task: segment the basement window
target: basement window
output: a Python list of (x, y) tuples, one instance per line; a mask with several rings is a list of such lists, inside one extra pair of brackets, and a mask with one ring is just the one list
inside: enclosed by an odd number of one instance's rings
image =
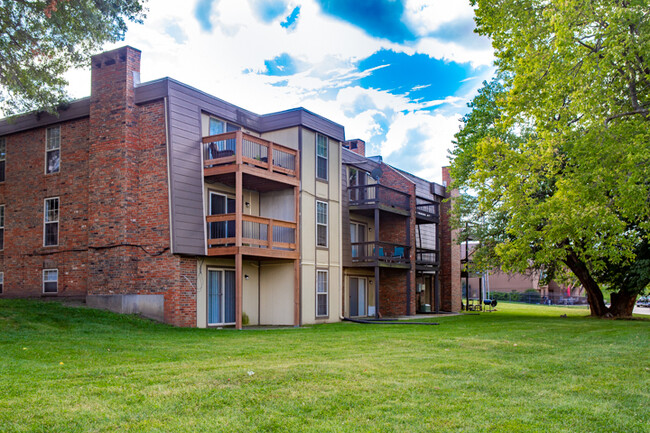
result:
[(60, 126), (48, 128), (46, 132), (46, 174), (57, 173), (60, 171)]
[(4, 272), (0, 272), (0, 294), (4, 293), (3, 292), (4, 284)]
[(43, 293), (58, 293), (58, 269), (43, 269)]

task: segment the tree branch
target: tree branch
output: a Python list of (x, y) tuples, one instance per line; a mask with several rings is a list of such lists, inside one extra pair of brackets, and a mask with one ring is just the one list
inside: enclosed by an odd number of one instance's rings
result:
[(612, 120), (623, 117), (628, 116), (636, 115), (639, 114), (646, 118), (650, 112), (648, 109), (644, 109), (640, 108), (639, 109), (622, 113), (620, 113), (610, 116), (606, 119), (605, 124), (607, 124)]

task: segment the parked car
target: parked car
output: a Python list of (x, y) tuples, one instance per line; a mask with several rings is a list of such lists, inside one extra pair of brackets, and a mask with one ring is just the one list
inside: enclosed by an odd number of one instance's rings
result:
[(637, 300), (637, 304), (636, 302), (637, 307), (643, 307), (650, 308), (650, 296), (646, 296), (648, 297), (639, 297)]

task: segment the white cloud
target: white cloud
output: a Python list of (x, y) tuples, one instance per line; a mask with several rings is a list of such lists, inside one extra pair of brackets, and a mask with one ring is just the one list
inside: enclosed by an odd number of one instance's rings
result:
[(473, 9), (469, 4), (469, 1), (456, 0), (452, 1), (446, 0), (407, 0), (403, 19), (416, 34), (420, 36), (425, 36), (439, 29), (442, 25), (462, 19), (472, 18), (474, 14)]
[[(457, 94), (438, 101), (413, 101), (406, 95), (394, 95), (382, 90), (360, 88), (355, 82), (375, 70), (359, 71), (354, 64), (383, 48), (410, 54), (423, 53), (437, 59), (470, 63), (475, 66), (492, 64), (492, 51), (439, 40), (428, 35), (447, 23), (472, 16), (472, 8), (464, 2), (436, 0), (408, 0), (402, 20), (422, 38), (416, 44), (402, 45), (369, 36), (356, 26), (323, 14), (314, 0), (300, 1), (301, 11), (295, 28), (288, 32), (278, 24), (286, 17), (281, 17), (268, 24), (255, 19), (249, 4), (240, 0), (218, 0), (210, 17), (215, 29), (211, 33), (203, 31), (194, 14), (194, 5), (160, 0), (151, 3), (145, 25), (131, 25), (125, 41), (106, 48), (110, 49), (127, 44), (142, 50), (141, 78), (143, 82), (169, 76), (244, 108), (262, 114), (302, 106), (343, 125), (349, 138), (375, 139), (374, 147), (389, 159), (395, 158), (408, 141), (409, 132), (416, 128), (425, 139), (421, 161), (426, 161), (426, 169), (416, 168), (416, 174), (435, 179), (439, 178), (439, 166), (448, 164), (447, 152), (466, 103), (480, 85), (479, 80), (466, 82)], [(273, 58), (285, 52), (311, 67), (306, 71), (287, 77), (269, 76), (242, 72), (246, 70), (261, 71), (265, 69), (264, 61)], [(71, 93), (77, 98), (90, 94), (90, 73), (86, 70), (68, 72)], [(188, 38), (181, 43), (164, 31), (172, 23), (182, 30)], [(354, 105), (361, 98), (370, 101), (367, 108), (358, 113)], [(382, 131), (378, 117), (388, 121), (389, 131)], [(422, 89), (432, 84), (424, 83), (412, 90)], [(287, 10), (291, 10), (299, 3), (291, 2)], [(272, 85), (286, 80), (287, 86)]]
[[(384, 159), (387, 163), (394, 163), (397, 167), (429, 180), (441, 183), (441, 167), (449, 165), (448, 153), (454, 134), (458, 132), (461, 114), (457, 113), (449, 115), (433, 114), (426, 112), (406, 114), (399, 113), (393, 122), (391, 128), (386, 137), (386, 145), (382, 148)], [(408, 166), (401, 160), (417, 155), (418, 166)], [(403, 155), (412, 144), (418, 153), (414, 155)], [(417, 143), (409, 143), (409, 137), (414, 134), (422, 139)]]

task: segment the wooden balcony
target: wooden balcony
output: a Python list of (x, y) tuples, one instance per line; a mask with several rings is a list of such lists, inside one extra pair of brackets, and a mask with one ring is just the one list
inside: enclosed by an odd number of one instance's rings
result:
[(439, 223), (439, 202), (427, 198), (421, 197), (416, 197), (416, 224), (422, 224)]
[[(206, 217), (208, 240), (208, 256), (221, 256), (239, 254), (251, 256), (293, 259), (299, 259), (299, 250), (297, 242), (297, 223), (256, 216), (231, 213), (232, 214), (211, 215)], [(239, 216), (240, 221), (236, 221)]]
[(299, 152), (294, 149), (238, 131), (204, 137), (202, 141), (204, 164), (204, 176), (212, 181), (234, 185), (234, 173), (240, 170), (243, 174), (244, 188), (260, 191), (268, 191), (280, 189), (290, 186), (299, 186)]
[(366, 213), (371, 210), (377, 209), (406, 216), (410, 216), (410, 194), (401, 191), (394, 188), (378, 184), (372, 184), (368, 185), (348, 186), (349, 202), (349, 207), (350, 211), (356, 211)]
[(439, 250), (435, 249), (416, 248), (416, 270), (432, 270), (438, 267), (440, 258), (439, 254)]
[(352, 253), (352, 260), (355, 265), (372, 267), (373, 266), (402, 268), (411, 269), (410, 252), (410, 247), (406, 245), (396, 244), (378, 241), (380, 242), (365, 242), (351, 243)]

